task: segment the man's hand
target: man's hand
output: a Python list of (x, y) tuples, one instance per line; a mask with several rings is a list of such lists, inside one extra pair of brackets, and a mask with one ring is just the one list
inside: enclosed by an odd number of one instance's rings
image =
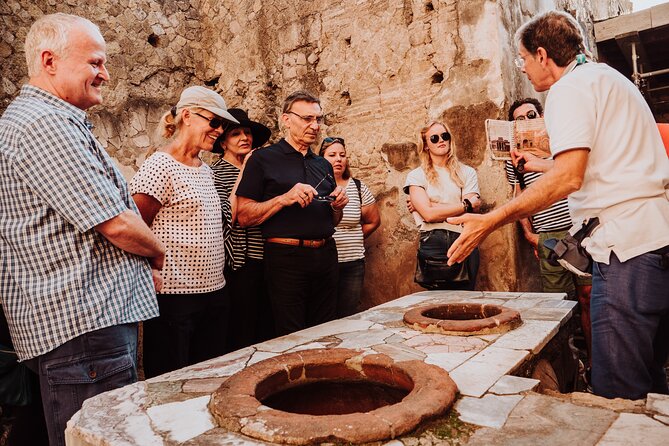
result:
[(316, 195), (318, 194), (315, 188), (309, 184), (297, 183), (287, 192), (283, 195), (284, 199), (283, 204), (285, 206), (289, 206), (295, 203), (299, 204), (303, 208), (309, 205)]
[(447, 253), (448, 259), (448, 265), (462, 262), (495, 228), (495, 223), (489, 214), (477, 214), (467, 213), (460, 216), (447, 218), (447, 222), (451, 224), (458, 225), (463, 224), (464, 228), (462, 233), (451, 246)]
[(539, 260), (538, 253), (538, 249), (539, 235), (533, 232), (529, 232), (524, 234), (527, 241), (532, 245), (535, 257)]
[(343, 188), (338, 185), (330, 195), (335, 197), (335, 200), (331, 204), (332, 208), (338, 211), (343, 210), (346, 205), (348, 204), (349, 200)]
[(516, 166), (522, 161), (523, 167), (523, 172), (545, 172), (553, 166), (553, 160), (541, 158), (531, 153), (525, 151), (521, 152), (513, 149), (510, 152), (513, 165)]
[(152, 269), (152, 276), (154, 287), (156, 292), (158, 292), (162, 289), (163, 285), (163, 280), (161, 271), (157, 269), (153, 268)]

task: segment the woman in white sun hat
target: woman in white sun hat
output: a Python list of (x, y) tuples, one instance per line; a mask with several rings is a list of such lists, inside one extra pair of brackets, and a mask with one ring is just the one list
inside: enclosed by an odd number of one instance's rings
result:
[(225, 261), (221, 204), (214, 183), (212, 169), (200, 159), (200, 151), (211, 151), (217, 138), (224, 132), (229, 122), (238, 123), (228, 111), (224, 99), (217, 93), (204, 87), (192, 86), (184, 90), (177, 105), (162, 116), (159, 127), (162, 137), (171, 139), (146, 160), (130, 183), (131, 192), (143, 218), (166, 247), (165, 263), (162, 275), (164, 282), (158, 297), (160, 317), (144, 322), (144, 370), (147, 378), (221, 355), (225, 352), (225, 338), (228, 324), (229, 302), (225, 288), (224, 267)]

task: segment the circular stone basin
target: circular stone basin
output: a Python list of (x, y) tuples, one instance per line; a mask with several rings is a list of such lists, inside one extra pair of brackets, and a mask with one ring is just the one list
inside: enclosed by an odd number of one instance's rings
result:
[(209, 408), (219, 425), (223, 428), (265, 441), (300, 445), (327, 442), (362, 443), (391, 439), (415, 429), (424, 420), (444, 413), (451, 407), (456, 397), (457, 387), (447, 372), (440, 368), (418, 361), (396, 362), (386, 355), (376, 354), (364, 356), (360, 351), (344, 349), (315, 349), (282, 355), (259, 362), (230, 377), (212, 396)]
[(502, 333), (518, 327), (522, 322), (519, 312), (499, 305), (489, 304), (463, 303), (449, 303), (432, 305), (415, 308), (405, 313), (404, 322), (413, 328), (420, 331), (465, 336), (492, 333)]

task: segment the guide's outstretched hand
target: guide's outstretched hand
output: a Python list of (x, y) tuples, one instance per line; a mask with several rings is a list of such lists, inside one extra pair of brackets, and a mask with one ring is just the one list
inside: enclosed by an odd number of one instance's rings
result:
[(462, 262), (495, 228), (493, 223), (488, 214), (479, 214), (467, 213), (457, 217), (451, 217), (447, 219), (448, 223), (456, 225), (463, 225), (464, 230), (451, 246), (447, 253), (448, 259), (448, 265)]

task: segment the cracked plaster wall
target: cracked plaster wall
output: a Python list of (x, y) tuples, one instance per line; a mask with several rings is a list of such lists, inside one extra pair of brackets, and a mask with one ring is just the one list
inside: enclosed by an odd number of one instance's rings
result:
[[(420, 289), (412, 283), (417, 233), (401, 190), (406, 174), (419, 163), (415, 154), (418, 129), (431, 119), (444, 119), (451, 125), (460, 159), (477, 170), (483, 198), (488, 210), (507, 201), (511, 195), (500, 164), (491, 160), (484, 149), (484, 119), (503, 118), (511, 98), (536, 95), (529, 84), (513, 65), (515, 28), (535, 14), (556, 6), (572, 11), (586, 25), (595, 18), (619, 13), (627, 2), (584, 0), (557, 1), (525, 0), (344, 0), (340, 1), (238, 0), (128, 0), (104, 1), (6, 0), (0, 4), (0, 37), (0, 109), (4, 109), (27, 79), (22, 50), (24, 37), (32, 21), (43, 14), (61, 11), (83, 15), (99, 25), (107, 42), (111, 81), (105, 91), (105, 105), (89, 110), (97, 136), (129, 178), (146, 157), (160, 114), (176, 102), (183, 87), (193, 84), (206, 84), (220, 91), (230, 106), (240, 106), (274, 130), (273, 140), (281, 133), (276, 125), (282, 99), (294, 89), (305, 88), (319, 94), (327, 118), (322, 135), (338, 135), (346, 138), (352, 172), (369, 184), (381, 208), (383, 225), (368, 241), (365, 305), (377, 304)], [(529, 245), (521, 241), (517, 227), (509, 225), (491, 235), (482, 246), (478, 289), (497, 290), (539, 289), (536, 266)]]

